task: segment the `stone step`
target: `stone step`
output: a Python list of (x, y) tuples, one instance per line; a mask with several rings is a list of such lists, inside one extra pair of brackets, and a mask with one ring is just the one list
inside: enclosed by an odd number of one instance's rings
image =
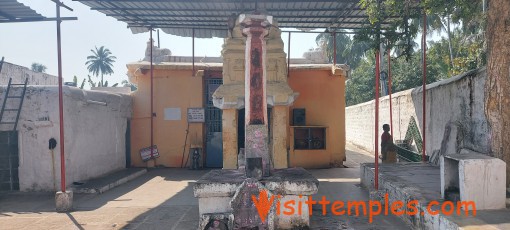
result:
[(119, 171), (97, 178), (87, 181), (82, 184), (75, 183), (70, 188), (76, 193), (93, 193), (100, 194), (130, 181), (146, 173), (148, 169), (142, 168), (126, 168)]

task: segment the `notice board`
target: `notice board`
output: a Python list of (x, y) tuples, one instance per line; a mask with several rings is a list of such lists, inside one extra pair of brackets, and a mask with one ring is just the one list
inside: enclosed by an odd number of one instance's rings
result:
[(205, 122), (205, 112), (204, 108), (188, 108), (188, 122), (193, 123), (201, 123)]

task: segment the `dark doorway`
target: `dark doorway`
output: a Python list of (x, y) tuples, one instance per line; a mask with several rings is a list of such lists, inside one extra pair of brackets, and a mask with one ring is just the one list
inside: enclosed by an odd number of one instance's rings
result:
[(19, 161), (18, 138), (18, 131), (0, 131), (0, 191), (10, 191), (19, 190), (19, 178), (18, 173)]
[(214, 107), (213, 102), (212, 95), (215, 91), (222, 83), (222, 78), (221, 71), (215, 72), (211, 72), (207, 71), (205, 76), (204, 83), (205, 119), (205, 139), (206, 144), (205, 148), (206, 152), (206, 161), (205, 163), (206, 167), (219, 168), (223, 167), (222, 127), (222, 110)]
[(244, 148), (245, 146), (245, 108), (238, 110), (238, 150), (237, 152), (239, 153), (241, 148)]

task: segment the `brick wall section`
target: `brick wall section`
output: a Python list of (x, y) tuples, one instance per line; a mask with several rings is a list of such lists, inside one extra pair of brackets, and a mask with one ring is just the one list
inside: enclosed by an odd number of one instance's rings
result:
[[(468, 72), (462, 75), (456, 76), (446, 80), (427, 85), (426, 138), (427, 155), (431, 155), (435, 149), (439, 151), (447, 125), (458, 127), (458, 135), (450, 137), (448, 142), (450, 146), (459, 143), (458, 148), (466, 148), (483, 153), (490, 153), (489, 132), (488, 124), (484, 114), (484, 87), (486, 76), (485, 68)], [(352, 106), (346, 108), (346, 141), (370, 152), (374, 152), (374, 118), (375, 102), (373, 100), (368, 102)], [(422, 86), (397, 93), (392, 95), (393, 119), (393, 132), (394, 140), (403, 140), (405, 136), (411, 117), (415, 118), (421, 134), (422, 126)], [(379, 139), (382, 132), (382, 124), (390, 123), (389, 104), (389, 96), (381, 97), (380, 105), (379, 130)]]

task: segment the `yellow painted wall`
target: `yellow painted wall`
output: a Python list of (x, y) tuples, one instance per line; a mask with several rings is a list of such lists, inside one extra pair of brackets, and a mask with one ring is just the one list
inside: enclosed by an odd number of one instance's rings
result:
[[(324, 168), (333, 165), (341, 165), (345, 157), (345, 77), (332, 75), (331, 70), (325, 69), (316, 70), (302, 69), (292, 69), (288, 80), (290, 87), (300, 95), (289, 109), (284, 106), (274, 106), (272, 115), (275, 122), (284, 122), (284, 125), (272, 124), (273, 137), (287, 133), (289, 138), (278, 138), (272, 140), (275, 168), (287, 168), (287, 151), (275, 151), (275, 146), (285, 143), (289, 152), (289, 167)], [(131, 124), (131, 165), (137, 167), (141, 167), (158, 165), (168, 167), (180, 167), (186, 134), (187, 126), (187, 108), (196, 107), (203, 107), (203, 77), (192, 77), (191, 69), (155, 67), (154, 74), (154, 110), (157, 115), (154, 120), (154, 142), (157, 146), (161, 156), (155, 161), (143, 162), (140, 157), (139, 150), (150, 145), (150, 70), (139, 71), (132, 65), (128, 70), (131, 75), (137, 76), (131, 78), (138, 86), (138, 90), (132, 94), (134, 103)], [(292, 112), (292, 108), (306, 108), (306, 125), (327, 126), (326, 150), (293, 150)], [(229, 139), (227, 146), (224, 140), (224, 168), (235, 168), (237, 164), (237, 112), (234, 108), (232, 111), (223, 111), (223, 137)], [(204, 127), (203, 123), (190, 123), (188, 138), (185, 150), (185, 162), (189, 152), (190, 144), (202, 145)], [(177, 108), (181, 108), (181, 121), (164, 121), (164, 108)], [(232, 146), (232, 151), (225, 151), (228, 146)], [(287, 112), (287, 116), (281, 114)]]
[(294, 150), (293, 139), (293, 128), (289, 127), (289, 155), (290, 167), (319, 168), (342, 165), (345, 157), (345, 77), (341, 76), (333, 76), (329, 70), (302, 70), (291, 69), (290, 75), (288, 82), (290, 86), (294, 91), (299, 92), (299, 96), (289, 110), (289, 124), (292, 124), (292, 108), (306, 108), (306, 125), (317, 126), (324, 126), (328, 127), (326, 131), (326, 150)]
[[(147, 166), (151, 167), (155, 165), (169, 167), (180, 167), (184, 148), (185, 163), (189, 152), (189, 148), (191, 144), (202, 145), (203, 137), (203, 123), (190, 123), (186, 146), (185, 144), (187, 125), (187, 109), (194, 107), (203, 107), (203, 84), (202, 77), (193, 77), (191, 69), (184, 69), (176, 70), (155, 68), (154, 73), (154, 111), (157, 115), (154, 119), (154, 144), (157, 145), (160, 155), (155, 161), (143, 162), (138, 151), (142, 148), (150, 146), (150, 71), (137, 71), (128, 67), (131, 74), (137, 72), (135, 79), (138, 89), (132, 94), (134, 103), (133, 110), (133, 117), (131, 121), (131, 165), (137, 167), (143, 167)], [(181, 108), (181, 120), (164, 120), (164, 108)]]

